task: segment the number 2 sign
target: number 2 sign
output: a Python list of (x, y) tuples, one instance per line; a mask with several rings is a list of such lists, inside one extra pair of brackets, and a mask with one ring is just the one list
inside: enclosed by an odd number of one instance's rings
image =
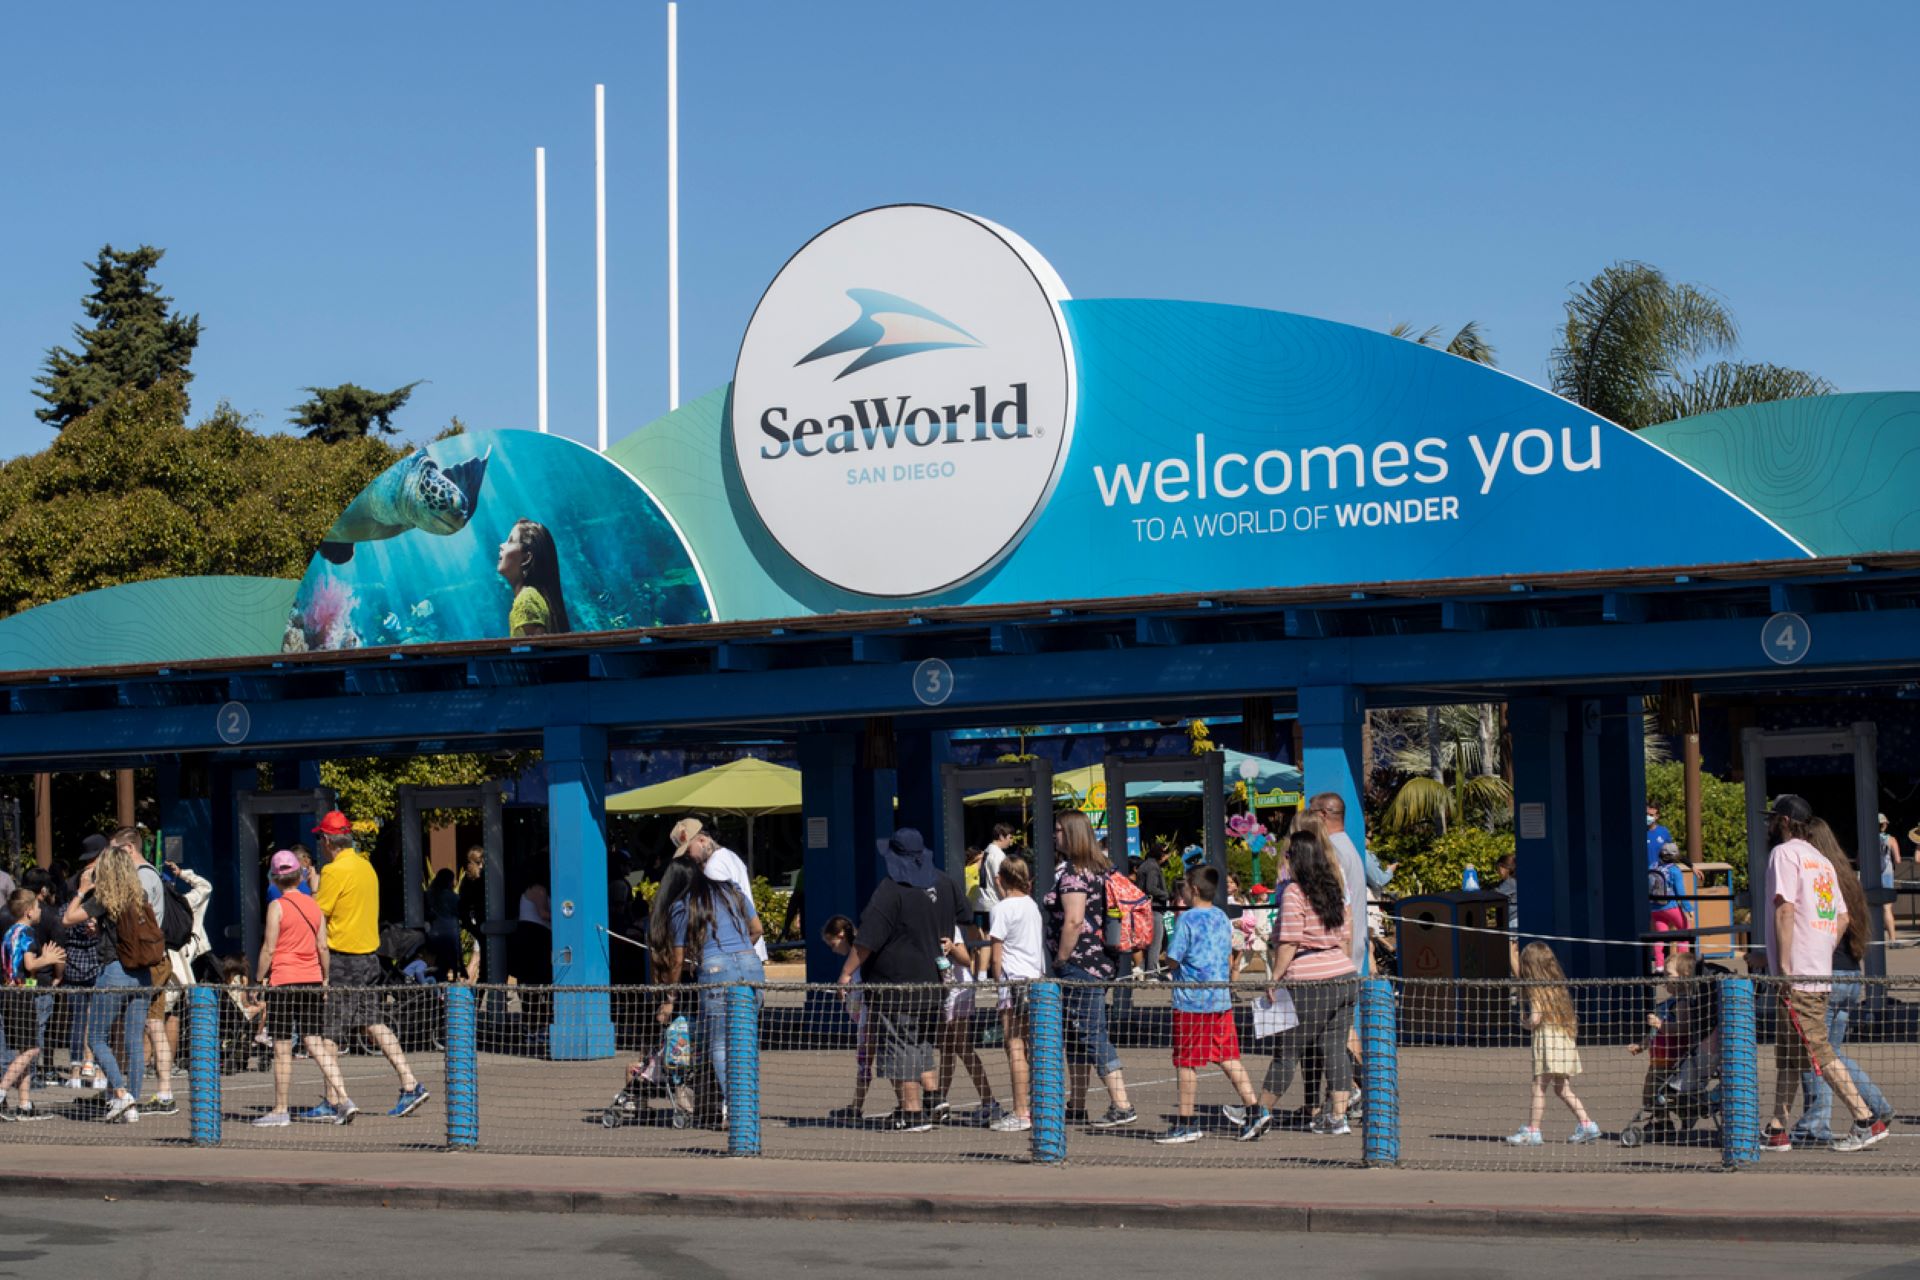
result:
[(221, 740), (231, 745), (237, 745), (245, 741), (251, 731), (250, 712), (244, 703), (230, 700), (219, 708), (216, 719), (216, 731)]

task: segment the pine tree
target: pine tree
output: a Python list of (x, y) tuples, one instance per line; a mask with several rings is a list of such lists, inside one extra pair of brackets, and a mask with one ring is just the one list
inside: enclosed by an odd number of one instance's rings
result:
[(121, 387), (146, 390), (167, 379), (182, 387), (193, 377), (188, 366), (200, 334), (200, 318), (169, 311), (171, 301), (148, 276), (166, 251), (146, 245), (125, 254), (105, 245), (91, 268), (95, 290), (82, 303), (91, 324), (75, 324), (78, 353), (59, 346), (49, 349), (36, 393), (49, 407), (35, 411), (38, 418), (59, 430), (95, 408)]
[(385, 393), (378, 393), (351, 383), (328, 388), (305, 387), (313, 398), (293, 408), (292, 425), (306, 429), (307, 438), (333, 443), (367, 436), (375, 430), (384, 434), (396, 433), (390, 418), (408, 401), (412, 390), (421, 384), (417, 381)]

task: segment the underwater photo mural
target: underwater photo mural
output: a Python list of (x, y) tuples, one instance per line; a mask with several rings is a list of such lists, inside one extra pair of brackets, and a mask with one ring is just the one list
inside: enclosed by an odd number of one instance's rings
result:
[(331, 527), (300, 584), (287, 619), (280, 651), (289, 653), (497, 637), (522, 637), (688, 624), (712, 620), (711, 599), (699, 567), (675, 524), (634, 477), (588, 448), (560, 437), (521, 431), (471, 432), (436, 441), (393, 464), (357, 496)]

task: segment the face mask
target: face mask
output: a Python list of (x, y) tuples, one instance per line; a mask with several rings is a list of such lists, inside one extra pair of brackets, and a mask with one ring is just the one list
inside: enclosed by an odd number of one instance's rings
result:
[(1648, 814), (1646, 819), (1648, 828), (1650, 828), (1656, 825), (1657, 819), (1656, 815)]

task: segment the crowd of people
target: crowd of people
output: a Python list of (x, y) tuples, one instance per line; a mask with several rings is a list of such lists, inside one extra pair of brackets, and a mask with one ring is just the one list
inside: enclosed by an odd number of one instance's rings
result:
[[(413, 1113), (430, 1095), (412, 1071), (382, 1012), (378, 875), (357, 846), (346, 816), (332, 811), (317, 829), (322, 856), (282, 849), (271, 856), (262, 948), (255, 973), (241, 955), (216, 958), (205, 924), (213, 887), (203, 876), (170, 860), (156, 864), (146, 856), (144, 831), (134, 825), (84, 839), (71, 885), (61, 867), (33, 868), (5, 900), (11, 922), (0, 942), (0, 1075), (11, 1104), (0, 1106), (0, 1120), (19, 1124), (51, 1115), (34, 1088), (72, 1090), (80, 1099), (73, 1113), (124, 1125), (179, 1111), (173, 1088), (186, 989), (202, 981), (222, 985), (245, 1044), (258, 1038), (272, 1047), (275, 1105), (252, 1122), (267, 1127), (292, 1123), (289, 1101), (295, 1045), (320, 1068), (325, 1097), (297, 1118), (315, 1122), (348, 1124), (359, 1114), (337, 1070), (340, 1052), (362, 1037), (391, 1062), (401, 1086), (392, 1117)], [(64, 1024), (68, 1060), (63, 1074), (54, 1063)]]

